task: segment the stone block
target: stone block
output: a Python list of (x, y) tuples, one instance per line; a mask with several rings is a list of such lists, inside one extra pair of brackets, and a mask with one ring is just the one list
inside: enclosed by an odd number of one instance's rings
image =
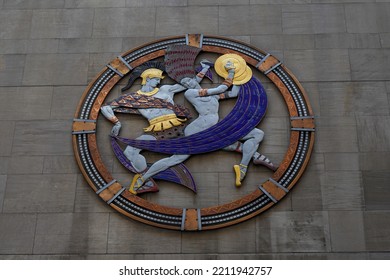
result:
[(349, 64), (349, 59), (348, 50), (338, 49), (328, 49), (324, 50), (289, 50), (284, 52), (284, 62), (294, 74), (301, 82), (316, 81), (349, 81), (351, 78), (351, 70)]
[(31, 156), (36, 155), (40, 156), (45, 155), (51, 156), (56, 155), (72, 155), (73, 153), (71, 139), (72, 122), (70, 121), (47, 121), (43, 122), (39, 121), (22, 121), (18, 122), (15, 129), (15, 133), (13, 145), (13, 154), (16, 155)]
[(10, 156), (11, 154), (13, 144), (15, 123), (14, 122), (6, 121), (0, 121), (0, 131), (2, 132), (0, 135), (0, 156)]
[(27, 51), (28, 40), (20, 39), (0, 39), (0, 54), (25, 54)]
[(36, 223), (36, 214), (0, 214), (0, 254), (32, 254), (34, 243), (34, 238)]
[(170, 231), (148, 226), (125, 217), (125, 216), (118, 214), (110, 214), (109, 226), (108, 243), (107, 253), (124, 254), (164, 254), (181, 253), (181, 237), (182, 233), (178, 231)]
[(42, 214), (38, 215), (36, 234), (34, 245), (34, 254), (77, 254), (81, 255), (91, 253), (106, 253), (109, 215), (104, 213), (96, 213), (92, 214), (86, 213), (53, 213), (51, 214)]
[(361, 184), (362, 176), (360, 171), (329, 171), (324, 173), (324, 182), (322, 186), (323, 210), (362, 210), (364, 206), (363, 189)]
[(274, 252), (281, 253), (286, 252), (290, 253), (297, 252), (305, 253), (314, 252), (328, 252), (330, 249), (330, 240), (329, 231), (327, 226), (328, 222), (327, 212), (311, 211), (277, 212), (271, 211), (264, 214), (257, 219), (256, 232), (256, 252)]
[(385, 84), (380, 82), (375, 83), (367, 82), (355, 82), (353, 83), (348, 82), (344, 83), (328, 83), (324, 86), (319, 88), (321, 107), (321, 116), (353, 116), (358, 115), (362, 116), (383, 115), (389, 115), (389, 107), (387, 103), (387, 93)]
[[(34, 10), (33, 15), (31, 29), (31, 38), (67, 38), (90, 37), (92, 33), (92, 28), (94, 16), (94, 11), (91, 9), (57, 9), (53, 10)], [(50, 22), (50, 24), (46, 23)]]
[(8, 179), (3, 208), (3, 212), (23, 213), (36, 212), (72, 212), (74, 207), (75, 192), (76, 186), (76, 175), (45, 175), (8, 175)]
[(328, 152), (335, 153), (340, 152), (344, 153), (353, 152), (359, 152), (357, 130), (355, 118), (351, 117), (327, 117), (325, 118), (321, 117), (316, 119), (317, 130), (316, 135), (317, 142), (314, 148), (316, 152)]
[(23, 85), (85, 85), (87, 81), (87, 74), (89, 57), (85, 54), (32, 54), (27, 56), (25, 70), (23, 78)]
[(386, 33), (390, 28), (390, 23), (388, 19), (388, 15), (390, 12), (390, 3), (366, 3), (362, 4), (345, 4), (345, 10), (347, 29), (348, 33)]
[(33, 14), (31, 10), (0, 10), (0, 25), (2, 28), (0, 32), (0, 39), (24, 39), (29, 38), (30, 34), (31, 23)]
[(0, 157), (0, 174), (7, 174), (8, 170), (9, 161), (10, 157)]
[(1, 64), (0, 73), (0, 84), (3, 86), (18, 86), (21, 84), (25, 67), (25, 63), (26, 55), (20, 55), (14, 54), (16, 55), (0, 55), (0, 66)]
[(263, 119), (259, 127), (260, 129), (264, 131), (265, 135), (263, 140), (259, 148), (261, 153), (266, 155), (276, 153), (282, 153), (286, 151), (288, 147), (290, 139), (289, 131), (290, 127), (289, 120), (285, 117), (267, 117)]
[(7, 175), (0, 175), (0, 208), (1, 210), (3, 206), (3, 202), (5, 193), (7, 178)]
[(362, 48), (381, 48), (380, 38), (379, 40), (379, 34), (370, 34), (360, 33), (354, 34), (338, 33), (333, 34), (317, 34), (315, 37), (315, 47), (318, 49), (339, 49)]
[(346, 32), (346, 27), (344, 15), (344, 10), (334, 5), (287, 5), (282, 8), (283, 33), (288, 34), (310, 34), (333, 33)]
[(162, 36), (166, 36), (191, 33), (203, 33), (218, 34), (218, 7), (204, 7), (192, 6), (190, 7), (161, 7), (157, 8), (156, 21), (156, 34)]
[(86, 213), (104, 213), (115, 212), (106, 202), (101, 199), (87, 183), (82, 175), (78, 175), (77, 182), (76, 194), (75, 203), (75, 212)]
[(65, 0), (65, 8), (96, 8), (115, 7), (125, 7), (126, 0)]
[(389, 170), (386, 171), (365, 171), (362, 173), (363, 177), (364, 196), (365, 200), (366, 210), (390, 210), (390, 192), (389, 188), (390, 178)]
[(231, 5), (243, 5), (241, 6), (248, 5), (250, 2), (250, 0), (245, 0), (237, 2), (238, 1), (230, 0), (225, 1), (223, 0), (188, 0), (188, 6), (205, 6), (224, 5), (224, 6)]
[(389, 64), (390, 50), (388, 49), (379, 49), (374, 52), (370, 49), (351, 49), (349, 52), (350, 56), (351, 70), (351, 74), (352, 80), (361, 81), (390, 80), (390, 62)]
[(365, 251), (364, 223), (363, 218), (363, 213), (359, 211), (329, 211), (329, 223), (331, 238), (332, 248), (332, 252), (361, 252)]
[(131, 37), (123, 38), (122, 47), (121, 51), (124, 52), (128, 51), (145, 44), (155, 40), (155, 37), (143, 37), (133, 36), (135, 37)]
[(34, 9), (60, 9), (64, 7), (64, 2), (65, 0), (16, 0), (4, 0), (3, 9), (18, 10), (29, 9), (27, 10)]
[(52, 100), (53, 88), (51, 87), (0, 87), (0, 119), (5, 120), (44, 120), (50, 118), (50, 108)]
[(129, 7), (155, 7), (164, 6), (162, 7), (171, 6), (187, 6), (187, 1), (179, 0), (126, 0), (126, 6)]
[(390, 232), (390, 226), (389, 222), (390, 216), (390, 211), (367, 211), (363, 213), (364, 217), (364, 230), (366, 242), (366, 247), (367, 251), (373, 251), (385, 252), (390, 250), (390, 242), (389, 238)]
[(360, 169), (363, 171), (369, 171), (373, 170), (380, 171), (388, 171), (390, 166), (390, 152), (368, 152), (366, 153), (359, 153), (359, 159)]
[(290, 50), (307, 49), (314, 49), (315, 45), (315, 39), (314, 35), (302, 34), (296, 34), (292, 35), (288, 34), (278, 34), (276, 35), (261, 35), (251, 36), (251, 44), (258, 46), (265, 51), (272, 49)]
[(75, 156), (45, 156), (44, 158), (43, 173), (52, 174), (74, 174), (79, 172), (76, 161), (74, 157)]
[(94, 39), (88, 38), (71, 38), (67, 39), (61, 39), (59, 42), (59, 48), (58, 53), (99, 53), (109, 52), (116, 53), (114, 52), (120, 53), (122, 49), (122, 38), (109, 39), (93, 38)]
[(39, 54), (39, 53), (43, 54), (56, 53), (58, 52), (59, 40), (57, 39), (36, 39), (32, 40), (28, 41), (27, 53), (34, 53)]
[(8, 174), (41, 174), (43, 170), (43, 164), (44, 158), (40, 156), (22, 156), (18, 157), (11, 157), (9, 163), (8, 170)]
[(62, 119), (65, 120), (73, 119), (77, 107), (81, 97), (85, 89), (85, 86), (58, 86), (60, 87), (55, 87), (53, 93), (53, 97), (51, 105), (51, 114), (50, 118), (58, 120)]
[(357, 153), (326, 153), (324, 154), (325, 162), (325, 169), (328, 171), (359, 171), (360, 169), (359, 158), (359, 154)]
[(292, 207), (293, 211), (322, 211), (322, 196), (321, 187), (323, 184), (325, 179), (323, 173), (318, 171), (312, 172), (306, 171), (304, 174), (291, 191), (292, 203)]
[(280, 5), (271, 5), (267, 6), (263, 5), (254, 5), (252, 6), (220, 6), (219, 11), (219, 34), (232, 35), (245, 35), (274, 34), (282, 34), (282, 22), (281, 24), (282, 10)]
[(390, 152), (390, 116), (357, 116), (357, 126), (359, 149), (360, 152)]
[(191, 253), (214, 254), (220, 254), (233, 253), (237, 254), (244, 253), (255, 253), (256, 251), (255, 243), (256, 245), (256, 218), (255, 218), (236, 225), (215, 231), (211, 231), (188, 233), (182, 235), (182, 253), (187, 254)]
[[(90, 81), (94, 79), (104, 68), (107, 64), (118, 56), (118, 53), (93, 53), (89, 55), (88, 69), (87, 80)], [(109, 95), (107, 99), (107, 101), (112, 100)]]
[(383, 49), (384, 48), (390, 48), (390, 33), (381, 33), (380, 36), (380, 43)]
[(148, 8), (103, 8), (95, 10), (93, 30), (93, 37), (127, 37), (136, 36), (140, 34), (144, 36), (154, 36), (155, 28), (155, 11)]

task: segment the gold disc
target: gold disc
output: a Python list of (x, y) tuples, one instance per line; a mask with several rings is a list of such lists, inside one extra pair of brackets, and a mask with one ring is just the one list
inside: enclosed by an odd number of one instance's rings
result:
[(215, 61), (215, 63), (214, 68), (218, 75), (219, 75), (224, 78), (227, 78), (228, 74), (227, 70), (225, 68), (226, 63), (229, 61), (234, 64), (235, 70), (235, 76), (239, 76), (243, 74), (246, 70), (246, 63), (244, 59), (240, 56), (236, 54), (226, 54), (221, 56)]

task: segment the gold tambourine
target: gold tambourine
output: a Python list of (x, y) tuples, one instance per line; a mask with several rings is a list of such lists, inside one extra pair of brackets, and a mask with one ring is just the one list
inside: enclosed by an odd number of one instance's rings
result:
[(228, 72), (225, 68), (226, 63), (230, 61), (234, 65), (235, 69), (235, 74), (233, 80), (233, 84), (235, 85), (239, 85), (243, 84), (247, 82), (251, 79), (252, 75), (252, 71), (247, 65), (244, 59), (240, 56), (236, 54), (225, 54), (221, 56), (215, 61), (215, 63), (214, 67), (217, 74), (224, 78), (228, 78)]

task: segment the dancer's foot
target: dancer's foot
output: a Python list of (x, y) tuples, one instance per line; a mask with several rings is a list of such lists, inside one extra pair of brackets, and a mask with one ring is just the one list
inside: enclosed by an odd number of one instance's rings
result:
[(158, 192), (159, 190), (157, 185), (154, 181), (150, 180), (147, 180), (145, 181), (140, 174), (136, 174), (133, 179), (131, 184), (129, 190), (132, 194), (139, 194), (149, 192)]
[(265, 166), (275, 172), (278, 167), (273, 164), (267, 156), (261, 154), (257, 154), (257, 155), (253, 157), (253, 163), (257, 165), (261, 165)]
[(244, 178), (246, 174), (247, 168), (247, 166), (246, 166), (242, 164), (238, 165), (234, 165), (233, 167), (235, 174), (236, 178), (235, 183), (236, 187), (240, 187), (241, 185), (241, 183)]

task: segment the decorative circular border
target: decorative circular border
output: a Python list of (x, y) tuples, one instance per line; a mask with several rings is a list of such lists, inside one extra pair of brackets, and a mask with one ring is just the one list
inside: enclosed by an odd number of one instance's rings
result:
[[(152, 42), (124, 53), (109, 63), (89, 85), (83, 94), (75, 114), (72, 133), (74, 153), (79, 166), (87, 182), (97, 194), (108, 204), (119, 212), (131, 218), (147, 224), (163, 228), (186, 231), (195, 231), (215, 229), (235, 224), (251, 218), (268, 209), (282, 199), (297, 182), (302, 175), (308, 163), (314, 144), (315, 125), (313, 112), (303, 87), (291, 72), (275, 57), (244, 43), (228, 38), (196, 34), (191, 34), (185, 36), (171, 37)], [(134, 68), (150, 60), (164, 56), (166, 47), (174, 44), (185, 44), (199, 47), (204, 51), (218, 54), (235, 53), (243, 57), (247, 63), (260, 71), (270, 79), (278, 89), (282, 95), (288, 108), (291, 126), (290, 143), (284, 158), (275, 173), (265, 182), (261, 183), (255, 191), (239, 199), (227, 204), (199, 209), (185, 209), (168, 207), (152, 203), (130, 193), (114, 179), (103, 163), (98, 150), (96, 134), (96, 124), (100, 109), (106, 97), (110, 91), (120, 80)]]

